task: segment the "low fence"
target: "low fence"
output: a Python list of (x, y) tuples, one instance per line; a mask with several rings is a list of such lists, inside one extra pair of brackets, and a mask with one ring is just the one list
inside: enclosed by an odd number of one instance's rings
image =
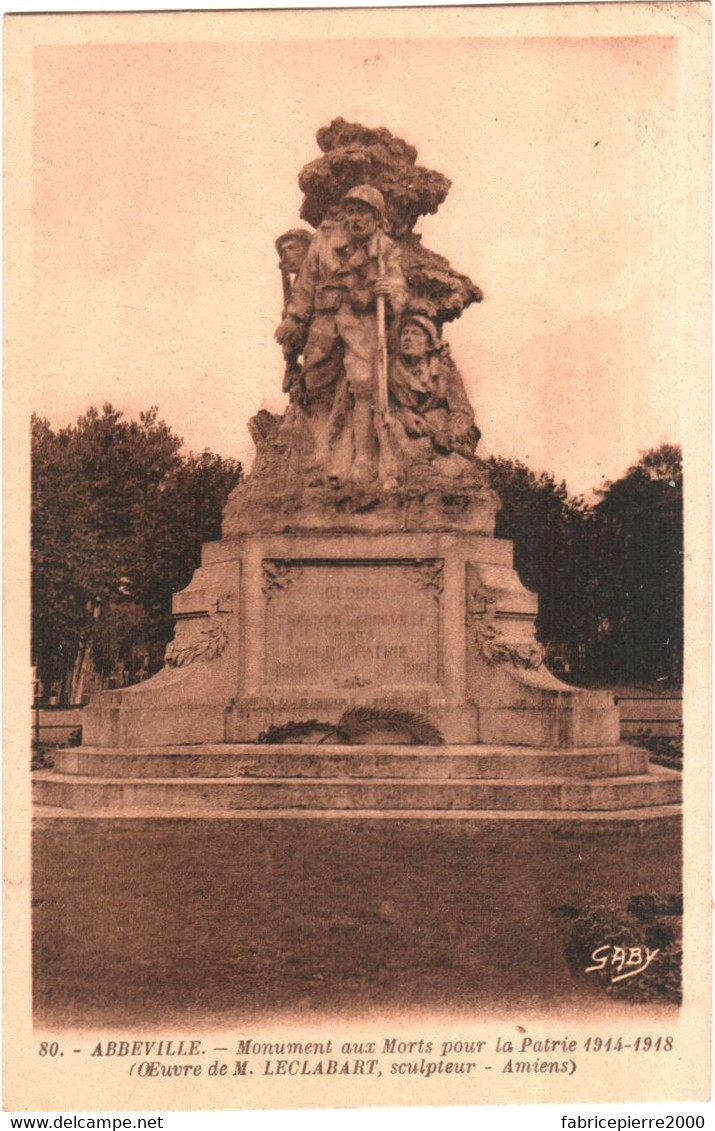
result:
[(620, 713), (622, 737), (631, 737), (641, 730), (648, 730), (657, 735), (676, 738), (682, 736), (682, 697), (678, 695), (636, 696), (620, 695), (615, 696)]
[(82, 726), (82, 706), (53, 706), (32, 708), (32, 738), (42, 743), (54, 745), (64, 743), (71, 739)]

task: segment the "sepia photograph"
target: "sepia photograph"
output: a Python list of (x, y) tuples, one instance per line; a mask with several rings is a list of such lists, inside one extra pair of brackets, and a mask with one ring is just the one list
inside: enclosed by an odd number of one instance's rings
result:
[(6, 1104), (13, 1110), (167, 1110), (704, 1099), (708, 1095), (710, 806), (709, 671), (710, 7), (695, 3), (6, 17), (6, 658), (6, 949)]

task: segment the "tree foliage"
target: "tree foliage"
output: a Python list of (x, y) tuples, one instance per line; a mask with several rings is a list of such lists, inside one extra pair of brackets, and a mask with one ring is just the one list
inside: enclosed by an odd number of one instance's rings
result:
[(538, 635), (541, 641), (568, 658), (569, 667), (577, 673), (609, 680), (659, 681), (677, 684), (682, 680), (683, 596), (682, 459), (678, 446), (666, 444), (646, 452), (623, 477), (607, 485), (594, 505), (587, 505), (581, 497), (569, 497), (565, 484), (546, 474), (537, 475), (519, 461), (492, 458), (488, 463), (491, 484), (502, 501), (497, 519), (496, 535), (514, 540), (514, 563), (523, 583), (539, 595)]
[(621, 479), (607, 485), (595, 510), (599, 537), (592, 551), (598, 582), (598, 602), (603, 620), (604, 657), (607, 673), (624, 667), (635, 679), (679, 682), (682, 677), (683, 621), (683, 475), (680, 449), (670, 444), (647, 452)]
[(222, 506), (242, 471), (239, 463), (205, 452), (197, 456), (181, 454), (182, 440), (159, 418), (156, 407), (142, 413), (137, 421), (127, 420), (109, 404), (100, 410), (93, 408), (70, 426), (55, 431), (47, 420), (32, 416), (32, 611), (33, 654), (43, 683), (62, 683), (66, 699), (73, 697), (84, 661), (90, 656), (106, 670), (123, 658), (135, 643), (154, 642), (160, 645), (171, 637), (171, 593), (187, 584), (199, 561), (201, 542), (219, 537)]

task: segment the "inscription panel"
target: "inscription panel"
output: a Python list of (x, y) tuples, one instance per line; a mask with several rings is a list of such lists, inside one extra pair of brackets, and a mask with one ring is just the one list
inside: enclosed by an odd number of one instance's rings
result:
[(266, 684), (276, 687), (322, 687), (339, 689), (420, 687), (439, 683), (440, 600), (442, 563), (438, 558), (423, 561), (351, 563), (282, 562), (267, 559), (264, 564), (266, 622), (264, 668)]

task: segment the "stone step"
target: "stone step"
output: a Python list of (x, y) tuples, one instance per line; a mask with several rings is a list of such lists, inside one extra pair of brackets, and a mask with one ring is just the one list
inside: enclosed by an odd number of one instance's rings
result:
[(680, 774), (659, 767), (650, 773), (609, 778), (575, 780), (562, 777), (533, 779), (462, 781), (423, 781), (412, 778), (393, 778), (387, 781), (346, 778), (181, 778), (148, 779), (126, 778), (99, 779), (41, 771), (33, 775), (33, 797), (35, 804), (80, 810), (173, 808), (178, 812), (188, 809), (234, 809), (299, 810), (306, 809), (419, 810), (515, 810), (578, 811), (635, 809), (640, 807), (675, 805), (680, 801)]
[(643, 822), (659, 821), (680, 826), (682, 822), (681, 808), (677, 805), (646, 806), (630, 809), (597, 811), (572, 810), (564, 811), (532, 810), (439, 810), (285, 809), (202, 809), (198, 807), (182, 809), (180, 813), (168, 808), (126, 808), (87, 810), (54, 807), (50, 805), (36, 805), (33, 812), (36, 819), (100, 820), (115, 819), (167, 820), (186, 819), (210, 821), (230, 819), (237, 820), (344, 821), (348, 820), (385, 821), (429, 820), (498, 823), (517, 821), (524, 823), (547, 821), (559, 828), (572, 829), (574, 822), (619, 827), (620, 832), (629, 825), (633, 835), (639, 836)]
[(57, 773), (87, 777), (132, 778), (348, 778), (437, 780), (572, 778), (604, 778), (612, 776), (629, 776), (648, 773), (648, 752), (636, 745), (572, 750), (530, 750), (519, 747), (466, 746), (456, 747), (322, 746), (318, 744), (233, 745), (182, 747), (113, 751), (89, 747), (58, 749), (54, 765)]

